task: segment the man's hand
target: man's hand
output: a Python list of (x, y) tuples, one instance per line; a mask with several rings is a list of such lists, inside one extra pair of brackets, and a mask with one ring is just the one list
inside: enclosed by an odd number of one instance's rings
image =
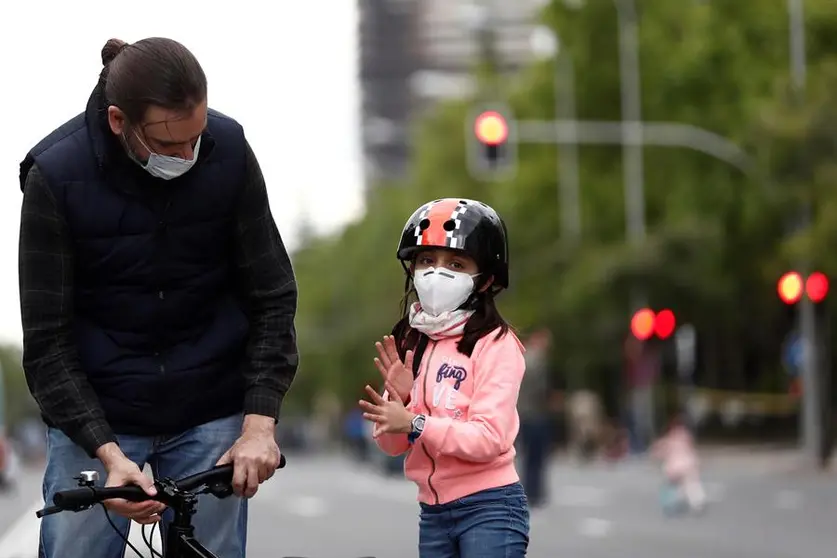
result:
[[(116, 443), (109, 443), (104, 445), (97, 450), (97, 456), (103, 464), (107, 473), (106, 487), (112, 487), (130, 485), (138, 485), (150, 496), (155, 496), (157, 492), (152, 480), (142, 472), (136, 464), (125, 456)], [(164, 504), (151, 500), (144, 502), (131, 502), (121, 499), (109, 500), (104, 503), (106, 507), (121, 516), (131, 519), (140, 524), (150, 524), (160, 521), (162, 512), (167, 508)]]
[(372, 402), (360, 399), (359, 404), (364, 411), (363, 415), (365, 419), (376, 423), (373, 436), (376, 437), (381, 434), (392, 433), (410, 433), (412, 429), (412, 420), (416, 415), (406, 409), (398, 394), (391, 384), (387, 383), (386, 387), (391, 399), (387, 401), (372, 388), (368, 384), (365, 388)]
[(233, 489), (235, 494), (240, 497), (250, 498), (255, 495), (260, 484), (270, 478), (275, 472), (280, 460), (280, 451), (275, 439), (275, 423), (274, 418), (256, 415), (246, 415), (241, 435), (231, 448), (219, 459), (218, 465), (232, 463), (234, 467), (233, 480)]

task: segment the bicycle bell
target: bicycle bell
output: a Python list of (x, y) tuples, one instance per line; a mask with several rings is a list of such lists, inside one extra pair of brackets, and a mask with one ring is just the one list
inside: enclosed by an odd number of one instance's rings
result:
[(91, 486), (97, 482), (99, 478), (98, 471), (91, 471), (82, 471), (77, 478), (80, 486)]

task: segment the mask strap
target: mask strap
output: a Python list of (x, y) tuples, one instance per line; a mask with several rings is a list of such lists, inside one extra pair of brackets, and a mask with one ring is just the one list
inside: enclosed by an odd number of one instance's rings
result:
[(156, 154), (143, 140), (140, 136), (136, 131), (136, 129), (132, 130), (135, 136), (145, 149), (149, 151), (150, 154)]

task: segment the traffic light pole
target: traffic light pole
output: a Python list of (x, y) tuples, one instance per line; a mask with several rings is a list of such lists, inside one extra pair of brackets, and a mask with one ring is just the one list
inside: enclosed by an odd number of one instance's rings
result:
[[(753, 158), (731, 140), (713, 132), (691, 125), (673, 122), (641, 122), (640, 126), (642, 130), (641, 139), (643, 145), (648, 146), (686, 148), (700, 152), (731, 165), (749, 176), (757, 177), (759, 170)], [(624, 140), (623, 128), (627, 124), (619, 121), (589, 120), (563, 120), (557, 121), (521, 120), (516, 122), (517, 138), (520, 143), (568, 145), (574, 143), (581, 145), (622, 145)]]
[[(803, 348), (801, 425), (802, 429), (801, 444), (806, 460), (811, 465), (819, 465), (819, 455), (823, 440), (821, 401), (822, 397), (819, 372), (823, 364), (819, 358), (819, 339), (817, 335), (816, 310), (812, 301), (806, 295), (799, 303), (799, 322)], [(789, 19), (790, 73), (796, 103), (801, 106), (805, 97), (807, 65), (805, 46), (804, 0), (786, 0)], [(812, 209), (810, 201), (806, 201), (802, 217), (803, 225), (810, 225)], [(810, 265), (801, 265), (801, 270), (807, 274)]]
[(806, 296), (800, 301), (799, 310), (800, 331), (802, 342), (802, 379), (801, 446), (806, 459), (811, 466), (819, 463), (819, 456), (823, 433), (822, 428), (822, 417), (820, 401), (822, 395), (819, 384), (819, 372), (821, 365), (819, 361), (819, 343), (816, 330), (816, 310), (813, 303)]

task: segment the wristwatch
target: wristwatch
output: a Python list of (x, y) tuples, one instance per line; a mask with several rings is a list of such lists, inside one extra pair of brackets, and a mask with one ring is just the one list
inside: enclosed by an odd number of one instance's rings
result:
[(412, 419), (411, 424), (411, 431), (408, 437), (409, 441), (412, 442), (416, 440), (422, 433), (424, 429), (426, 418), (424, 414), (418, 414)]

